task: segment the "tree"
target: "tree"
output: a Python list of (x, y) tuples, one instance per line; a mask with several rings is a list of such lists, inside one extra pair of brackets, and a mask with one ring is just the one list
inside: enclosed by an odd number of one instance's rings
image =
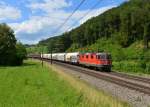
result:
[(16, 45), (16, 41), (15, 36), (13, 31), (10, 27), (5, 24), (0, 24), (0, 65), (13, 65), (13, 63), (15, 59), (16, 48), (15, 45)]
[(48, 45), (48, 52), (51, 53), (53, 51), (54, 47), (54, 42), (55, 44), (54, 40), (51, 40)]
[(23, 61), (23, 60), (26, 56), (27, 55), (25, 47), (20, 43), (18, 44), (16, 44), (17, 41), (15, 37), (14, 32), (10, 27), (5, 24), (0, 24), (0, 65), (21, 65)]

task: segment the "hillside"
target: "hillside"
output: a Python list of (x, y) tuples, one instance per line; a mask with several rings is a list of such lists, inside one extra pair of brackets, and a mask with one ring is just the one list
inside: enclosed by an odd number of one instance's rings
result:
[[(52, 48), (53, 52), (63, 52), (65, 51), (68, 52), (78, 51), (83, 52), (101, 52), (103, 51), (108, 52), (112, 54), (113, 64), (113, 69), (121, 71), (138, 72), (150, 73), (150, 47), (149, 49), (150, 44), (149, 39), (150, 41), (150, 1), (146, 0), (131, 0), (128, 2), (124, 3), (118, 7), (111, 9), (100, 15), (89, 20), (77, 28), (56, 37), (53, 37), (43, 41), (40, 41), (38, 45), (39, 49), (40, 48), (46, 45), (49, 52), (50, 52)], [(35, 52), (34, 47), (32, 47), (33, 52)]]
[(150, 38), (150, 1), (146, 0), (131, 0), (128, 2), (126, 2), (116, 8), (114, 8), (100, 15), (89, 20), (77, 28), (76, 28), (69, 32), (67, 32), (63, 34), (56, 37), (53, 37), (39, 42), (39, 45), (44, 45), (48, 46), (49, 52), (52, 47), (54, 52), (63, 52), (68, 50), (69, 48), (69, 51), (73, 51), (76, 49), (88, 46), (93, 44), (99, 39), (106, 38), (106, 42), (108, 38), (109, 39), (113, 39), (117, 44), (118, 45), (123, 48), (126, 48), (133, 44), (134, 42), (143, 40), (143, 44), (146, 49), (148, 48), (148, 42)]
[[(70, 52), (76, 51), (85, 52), (101, 52), (103, 51), (108, 52), (112, 54), (113, 64), (113, 69), (118, 71), (139, 72), (150, 73), (150, 41), (150, 1), (146, 0), (131, 0), (127, 2), (126, 2), (115, 8), (109, 10), (100, 15), (89, 20), (77, 28), (76, 28), (71, 31), (55, 37), (49, 38), (46, 40), (40, 41), (38, 45), (39, 47), (46, 46), (48, 51), (47, 52), (53, 51), (54, 52), (65, 52), (63, 51)], [(33, 49), (35, 51), (31, 51), (33, 52), (37, 51)]]

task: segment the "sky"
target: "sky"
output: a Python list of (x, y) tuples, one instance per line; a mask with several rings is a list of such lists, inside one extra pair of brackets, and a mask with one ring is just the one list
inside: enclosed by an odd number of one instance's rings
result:
[[(41, 40), (43, 40), (47, 38), (59, 35), (72, 29), (82, 24), (89, 19), (103, 13), (104, 12), (114, 7), (118, 6), (128, 0), (85, 0), (85, 1), (81, 6), (73, 15), (64, 25), (64, 26), (59, 29), (58, 28), (63, 24), (66, 19), (73, 11), (79, 4), (82, 0), (0, 0), (0, 23), (7, 23), (14, 31), (16, 37), (18, 41), (23, 43), (24, 44), (35, 44), (39, 42)], [(96, 3), (96, 7), (92, 8)], [(88, 16), (86, 13), (89, 12)]]

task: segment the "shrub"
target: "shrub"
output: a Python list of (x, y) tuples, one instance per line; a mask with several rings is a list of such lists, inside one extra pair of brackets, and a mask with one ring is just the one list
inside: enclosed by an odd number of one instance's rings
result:
[(139, 60), (138, 64), (140, 68), (145, 69), (146, 69), (146, 62), (143, 60)]
[(16, 46), (16, 56), (15, 65), (21, 65), (23, 63), (23, 59), (26, 59), (27, 55), (27, 53), (25, 47), (20, 43), (19, 42)]

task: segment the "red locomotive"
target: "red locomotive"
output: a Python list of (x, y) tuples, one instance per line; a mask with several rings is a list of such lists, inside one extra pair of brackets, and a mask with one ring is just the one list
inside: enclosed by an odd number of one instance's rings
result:
[(93, 67), (97, 69), (108, 71), (111, 71), (112, 62), (111, 55), (107, 53), (86, 53), (84, 54), (79, 54), (79, 64), (86, 66)]

